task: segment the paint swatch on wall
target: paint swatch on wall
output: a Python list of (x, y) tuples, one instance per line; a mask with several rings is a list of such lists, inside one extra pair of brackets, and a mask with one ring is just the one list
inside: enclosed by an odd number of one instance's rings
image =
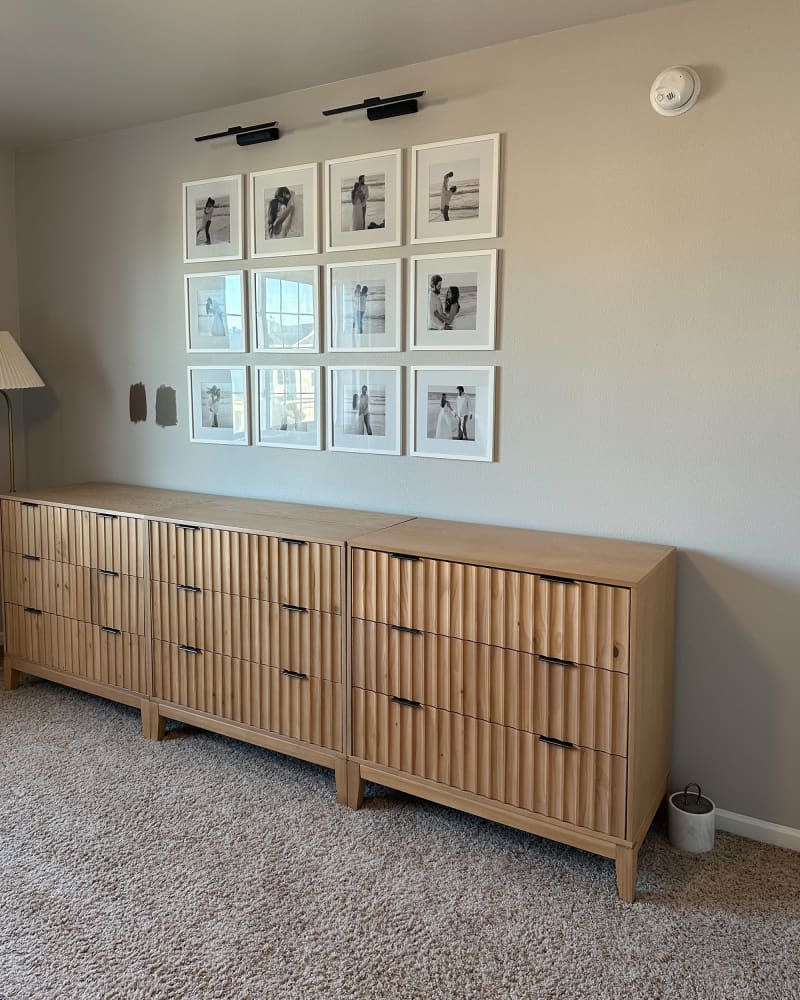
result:
[(129, 398), (129, 412), (131, 422), (136, 423), (146, 421), (147, 417), (147, 399), (146, 388), (143, 383), (140, 382), (130, 385)]
[(178, 421), (177, 416), (177, 404), (176, 391), (173, 387), (162, 385), (158, 387), (156, 397), (156, 414), (155, 418), (157, 426), (166, 427), (177, 426)]

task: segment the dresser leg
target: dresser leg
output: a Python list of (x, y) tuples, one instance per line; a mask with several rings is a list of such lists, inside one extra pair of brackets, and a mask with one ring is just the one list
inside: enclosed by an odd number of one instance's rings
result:
[(336, 801), (341, 804), (348, 805), (348, 763), (346, 759), (342, 759), (336, 763), (335, 770), (336, 796)]
[(141, 710), (143, 737), (156, 741), (160, 741), (164, 739), (167, 719), (160, 716), (157, 704), (150, 702), (143, 702)]
[(630, 903), (635, 902), (637, 873), (638, 849), (619, 846), (616, 849), (615, 861), (618, 897), (625, 902)]
[(12, 667), (9, 661), (5, 660), (3, 667), (3, 686), (5, 690), (12, 691), (18, 688), (20, 680), (20, 672)]
[(366, 781), (361, 777), (360, 770), (360, 765), (352, 761), (347, 761), (347, 803), (349, 807), (356, 810), (360, 809), (363, 803)]

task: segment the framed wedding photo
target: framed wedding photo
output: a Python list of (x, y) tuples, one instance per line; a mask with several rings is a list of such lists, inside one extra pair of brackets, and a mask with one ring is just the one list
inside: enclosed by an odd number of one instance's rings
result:
[(437, 366), (433, 367), (411, 367), (410, 372), (410, 452), (413, 456), (492, 462), (494, 453), (495, 366), (454, 368)]
[(250, 445), (249, 430), (248, 382), (246, 366), (229, 367), (223, 366), (190, 366), (187, 370), (191, 420), (190, 441), (195, 442), (212, 443), (230, 445)]
[(400, 367), (385, 366), (355, 367), (333, 366), (328, 368), (328, 446), (330, 450), (395, 455), (401, 454), (402, 438), (402, 388)]
[(241, 353), (246, 351), (244, 271), (239, 271), (186, 274), (185, 279), (185, 305), (187, 353)]
[(409, 306), (412, 350), (493, 350), (495, 346), (497, 270), (497, 249), (436, 255), (414, 256), (410, 257)]
[(256, 366), (254, 370), (256, 410), (256, 444), (261, 446), (319, 450), (321, 446), (322, 416), (321, 387), (321, 369), (317, 367), (291, 366)]
[(486, 238), (496, 238), (498, 231), (499, 172), (500, 136), (495, 134), (421, 145), (412, 147), (412, 244)]
[(319, 268), (315, 266), (255, 269), (250, 272), (251, 338), (255, 352), (305, 353), (318, 353), (320, 348)]
[(371, 262), (351, 262), (327, 265), (326, 325), (328, 333), (328, 347), (331, 352), (390, 351), (401, 351), (402, 302), (401, 297), (401, 283), (402, 265), (400, 259)]
[(325, 216), (326, 250), (339, 251), (399, 246), (402, 240), (401, 196), (402, 191), (402, 150), (395, 150), (325, 161)]
[(242, 175), (237, 174), (213, 179), (183, 183), (184, 263), (205, 261), (238, 260), (243, 259), (243, 214)]
[(258, 258), (317, 253), (318, 246), (318, 165), (314, 163), (257, 172), (250, 175), (249, 207), (251, 257)]

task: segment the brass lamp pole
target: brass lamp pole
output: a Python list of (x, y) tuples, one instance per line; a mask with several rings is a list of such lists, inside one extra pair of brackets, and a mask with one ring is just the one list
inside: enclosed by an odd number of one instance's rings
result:
[(29, 388), (44, 387), (44, 383), (9, 331), (0, 331), (0, 391), (6, 402), (8, 410), (9, 491), (15, 493), (15, 459), (12, 402), (7, 390)]

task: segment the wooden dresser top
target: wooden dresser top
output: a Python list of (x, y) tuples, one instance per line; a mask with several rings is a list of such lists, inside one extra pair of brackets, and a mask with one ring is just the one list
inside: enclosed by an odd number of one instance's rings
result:
[(675, 551), (673, 547), (597, 537), (421, 518), (417, 518), (349, 538), (351, 546), (519, 571), (628, 587), (637, 585)]

